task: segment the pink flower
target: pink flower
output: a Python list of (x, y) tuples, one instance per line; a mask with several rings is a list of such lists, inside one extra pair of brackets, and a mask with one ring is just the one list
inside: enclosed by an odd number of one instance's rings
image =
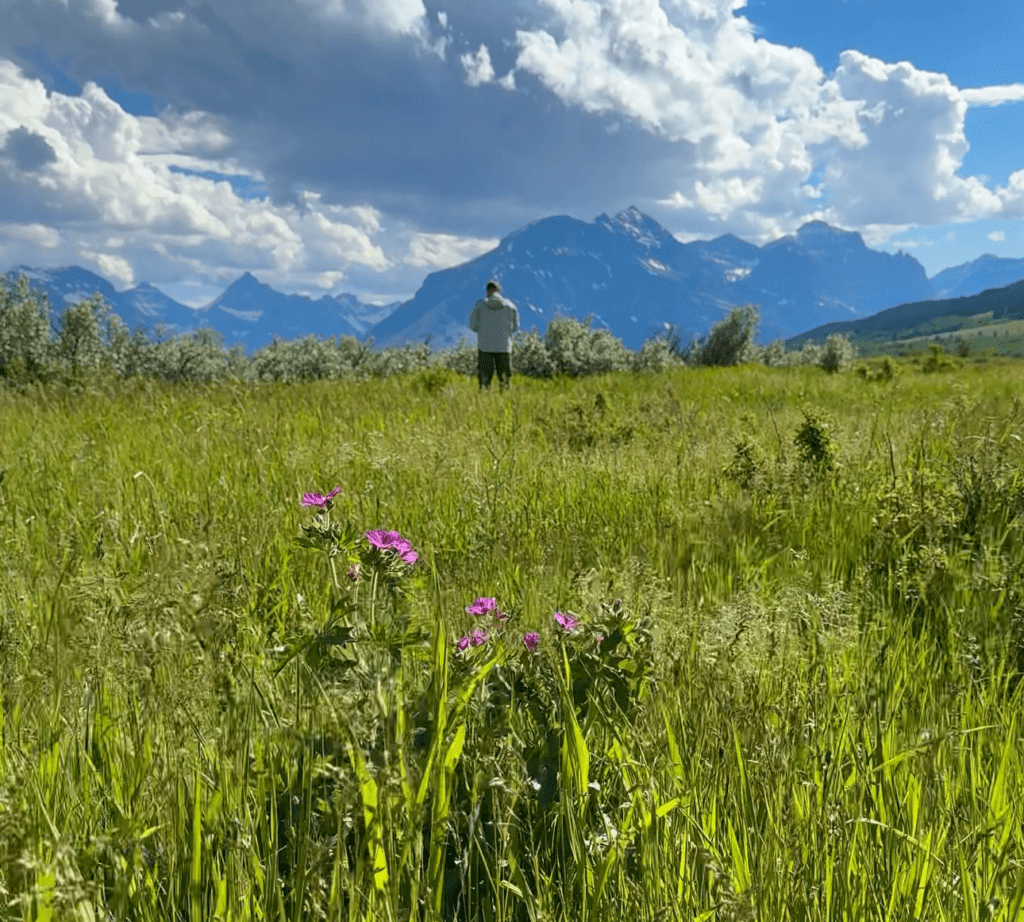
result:
[(470, 635), (470, 644), (475, 647), (486, 643), (489, 639), (487, 632), (480, 628), (474, 628)]
[(576, 629), (578, 625), (578, 620), (570, 614), (564, 614), (560, 612), (555, 612), (554, 617), (557, 623), (565, 630), (570, 632)]
[(333, 499), (340, 491), (342, 487), (338, 486), (325, 496), (314, 492), (308, 492), (304, 493), (300, 505), (307, 507), (325, 507), (330, 508)]
[(349, 567), (348, 575), (349, 579), (353, 582), (357, 581), (359, 577), (359, 568), (358, 564), (354, 564)]
[(365, 537), (371, 545), (381, 550), (392, 550), (406, 563), (412, 566), (418, 559), (418, 554), (411, 549), (411, 544), (396, 531), (372, 530), (365, 533)]
[(524, 634), (523, 639), (524, 644), (531, 653), (535, 651), (539, 641), (539, 634), (536, 632), (528, 632)]
[(469, 637), (464, 636), (459, 639), (456, 645), (456, 649), (461, 652), (465, 650), (469, 645)]
[(603, 642), (604, 638), (604, 634), (600, 634), (599, 636), (598, 634), (597, 640), (599, 644)]
[(485, 598), (479, 597), (473, 603), (465, 608), (465, 611), (470, 614), (483, 615), (488, 613), (496, 608), (496, 602), (495, 598)]

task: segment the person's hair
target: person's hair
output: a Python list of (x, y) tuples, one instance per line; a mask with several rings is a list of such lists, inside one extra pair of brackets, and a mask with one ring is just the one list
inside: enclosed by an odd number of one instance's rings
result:
[(495, 291), (500, 291), (500, 285), (496, 280), (492, 280), (487, 283), (486, 289), (488, 292)]

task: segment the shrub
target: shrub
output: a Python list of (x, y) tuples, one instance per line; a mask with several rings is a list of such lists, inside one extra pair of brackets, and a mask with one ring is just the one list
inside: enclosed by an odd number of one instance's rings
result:
[(644, 341), (639, 351), (629, 355), (629, 364), (632, 371), (663, 371), (671, 367), (675, 367), (681, 364), (681, 360), (674, 349), (671, 341), (665, 337), (654, 337)]
[(958, 363), (953, 359), (946, 355), (941, 344), (929, 343), (930, 354), (922, 364), (922, 370), (926, 373), (949, 371), (956, 369)]
[(835, 449), (831, 435), (831, 424), (822, 416), (803, 410), (804, 420), (794, 439), (800, 459), (820, 471), (832, 471), (835, 465)]
[(846, 335), (834, 333), (828, 336), (821, 354), (819, 363), (826, 372), (835, 373), (848, 364), (857, 354), (856, 350)]
[(49, 360), (50, 350), (50, 309), (47, 296), (30, 291), (27, 279), (21, 275), (13, 288), (7, 285), (0, 286), (0, 376), (11, 378), (35, 378)]
[(83, 369), (97, 369), (104, 358), (104, 343), (102, 332), (110, 313), (110, 307), (97, 295), (67, 307), (60, 316), (57, 327), (57, 336), (53, 345), (54, 357), (64, 370), (76, 375)]
[(225, 377), (227, 355), (224, 350), (222, 335), (210, 329), (201, 329), (192, 333), (179, 335), (155, 344), (149, 351), (150, 373), (164, 380), (175, 383), (207, 383)]
[(792, 359), (793, 353), (788, 352), (782, 339), (776, 339), (761, 351), (760, 361), (764, 364), (771, 367), (778, 367), (792, 364)]
[(545, 342), (534, 327), (528, 334), (517, 333), (512, 358), (513, 374), (522, 374), (529, 377), (544, 378), (551, 377), (557, 369), (549, 353)]
[(440, 353), (440, 361), (447, 368), (461, 375), (474, 376), (477, 372), (478, 351), (477, 347), (468, 343), (463, 336), (457, 345)]
[(700, 366), (724, 366), (742, 364), (755, 359), (757, 348), (754, 342), (759, 322), (759, 315), (755, 306), (748, 304), (732, 310), (728, 317), (714, 324), (706, 338), (696, 343), (687, 351), (688, 364)]
[(734, 443), (734, 454), (732, 460), (723, 470), (724, 475), (745, 490), (753, 489), (764, 484), (766, 472), (766, 464), (763, 454), (754, 443), (744, 436)]
[(590, 329), (593, 315), (588, 315), (582, 322), (570, 317), (555, 317), (549, 324), (545, 339), (545, 344), (556, 372), (573, 377), (625, 370), (629, 367), (629, 352), (620, 339), (612, 335), (610, 331), (601, 329), (596, 330)]

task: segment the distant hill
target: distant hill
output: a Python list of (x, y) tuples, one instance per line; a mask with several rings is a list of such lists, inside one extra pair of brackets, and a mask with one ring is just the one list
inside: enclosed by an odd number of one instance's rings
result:
[(1024, 279), (1001, 288), (989, 289), (976, 295), (940, 300), (921, 301), (898, 305), (863, 319), (825, 324), (786, 341), (788, 348), (799, 348), (807, 341), (821, 342), (832, 333), (845, 334), (852, 339), (879, 342), (925, 334), (932, 334), (965, 328), (969, 319), (989, 314), (992, 321), (1024, 318)]

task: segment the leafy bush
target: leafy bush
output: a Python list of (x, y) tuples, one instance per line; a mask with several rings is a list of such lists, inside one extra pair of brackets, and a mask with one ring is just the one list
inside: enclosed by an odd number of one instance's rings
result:
[(10, 291), (6, 285), (0, 286), (0, 376), (33, 379), (40, 375), (50, 356), (50, 310), (48, 300), (45, 294), (40, 297), (29, 289), (28, 282), (24, 276), (20, 276), (15, 288)]
[(834, 333), (828, 336), (822, 351), (819, 364), (829, 373), (836, 373), (848, 364), (857, 354), (856, 350), (846, 335)]
[(941, 344), (931, 343), (929, 345), (930, 354), (922, 364), (922, 372), (929, 373), (951, 371), (957, 368), (959, 363), (954, 359), (946, 354)]
[(724, 366), (744, 364), (756, 359), (756, 346), (754, 342), (759, 322), (759, 315), (755, 306), (748, 304), (732, 310), (729, 316), (713, 325), (708, 335), (701, 341), (693, 344), (686, 354), (688, 364), (699, 366)]
[(820, 415), (803, 410), (804, 420), (794, 439), (800, 459), (821, 472), (834, 470), (836, 449), (832, 441), (830, 422)]
[(750, 490), (764, 485), (766, 481), (766, 462), (763, 454), (756, 444), (745, 436), (734, 442), (734, 454), (732, 459), (723, 471), (726, 478), (736, 483), (744, 490)]
[(545, 345), (557, 373), (575, 377), (586, 375), (626, 370), (630, 365), (629, 352), (620, 340), (605, 329), (591, 330), (592, 315), (588, 315), (583, 322), (564, 317), (555, 317), (549, 324), (545, 338)]
[(556, 374), (556, 366), (549, 352), (545, 341), (538, 333), (535, 326), (528, 334), (517, 333), (514, 342), (514, 348), (512, 358), (513, 373), (538, 378), (548, 378)]
[(468, 343), (463, 337), (457, 345), (446, 350), (442, 350), (440, 354), (440, 361), (444, 366), (461, 375), (473, 376), (477, 375), (478, 350), (476, 346)]
[(644, 341), (639, 351), (629, 355), (630, 367), (632, 371), (651, 371), (660, 372), (682, 364), (681, 360), (673, 349), (672, 343), (666, 337), (655, 337)]
[(791, 364), (792, 353), (788, 352), (782, 339), (776, 339), (761, 351), (760, 361), (764, 364), (770, 367), (779, 367)]

